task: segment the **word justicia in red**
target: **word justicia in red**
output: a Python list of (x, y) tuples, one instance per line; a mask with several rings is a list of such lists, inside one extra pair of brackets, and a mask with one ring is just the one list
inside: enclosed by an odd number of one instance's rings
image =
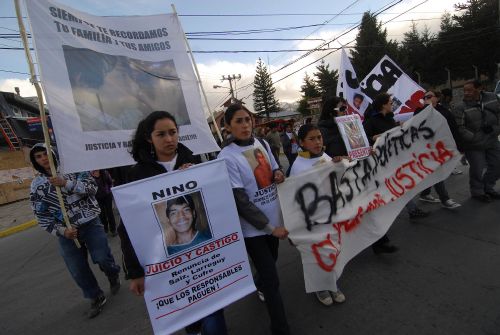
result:
[(410, 161), (403, 164), (395, 170), (395, 175), (385, 179), (385, 184), (390, 193), (394, 195), (397, 198), (401, 197), (405, 192), (412, 189), (416, 186), (417, 182), (423, 180), (428, 175), (435, 171), (426, 164), (430, 162), (434, 162), (442, 165), (454, 157), (453, 153), (447, 149), (442, 141), (437, 141), (435, 145), (435, 150), (433, 150), (431, 144), (427, 144), (429, 151), (418, 154), (413, 154), (413, 159)]

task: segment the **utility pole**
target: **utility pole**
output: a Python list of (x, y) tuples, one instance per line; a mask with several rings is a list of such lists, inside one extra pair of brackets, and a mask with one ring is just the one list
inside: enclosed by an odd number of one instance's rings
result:
[[(229, 82), (231, 98), (234, 100), (236, 99), (235, 96), (235, 94), (233, 88), (233, 81), (237, 82), (236, 81), (241, 79), (241, 74), (236, 75), (234, 74), (230, 75), (226, 75), (228, 76), (223, 75), (221, 81), (227, 80)], [(236, 86), (236, 83), (235, 84)]]
[(443, 69), (447, 72), (448, 76), (448, 84), (450, 89), (453, 90), (451, 79), (451, 71), (446, 67)]
[(479, 80), (478, 67), (476, 65), (472, 65), (473, 69), (474, 67), (475, 75), (475, 79), (478, 80)]

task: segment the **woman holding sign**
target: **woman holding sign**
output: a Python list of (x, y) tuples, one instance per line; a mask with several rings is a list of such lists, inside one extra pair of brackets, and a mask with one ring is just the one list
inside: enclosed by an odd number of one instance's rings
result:
[[(201, 162), (199, 156), (195, 156), (185, 145), (178, 143), (179, 135), (176, 120), (170, 113), (162, 111), (154, 111), (139, 123), (133, 140), (132, 155), (137, 164), (130, 169), (127, 178), (127, 182), (136, 181), (175, 170), (187, 168), (194, 164)], [(131, 279), (130, 290), (138, 296), (142, 296), (144, 292), (144, 270), (139, 262), (124, 225), (120, 223), (118, 230), (120, 236), (125, 270), (127, 278)], [(201, 326), (203, 334), (216, 335), (227, 333), (223, 311), (220, 310), (185, 328), (187, 334), (198, 334)]]
[[(370, 144), (373, 145), (377, 139), (385, 132), (400, 125), (394, 118), (394, 114), (392, 111), (392, 105), (393, 101), (391, 95), (387, 93), (379, 93), (372, 102), (373, 111), (376, 113), (364, 121), (363, 125)], [(399, 248), (391, 244), (387, 235), (385, 235), (371, 246), (376, 254), (383, 253), (395, 253)], [(414, 201), (410, 200), (406, 206), (407, 211), (411, 219), (427, 217), (429, 213), (418, 208)]]
[[(279, 279), (275, 263), (278, 255), (279, 239), (285, 239), (289, 233), (283, 226), (283, 221), (278, 197), (276, 183), (284, 182), (284, 174), (280, 169), (266, 141), (256, 140), (253, 136), (253, 120), (251, 112), (245, 107), (239, 104), (232, 104), (227, 109), (224, 116), (226, 128), (231, 134), (231, 139), (222, 150), (218, 157), (225, 160), (229, 173), (247, 251), (255, 266), (258, 276), (256, 283), (258, 290), (262, 292), (271, 321), (271, 328), (272, 334), (286, 334), (290, 333), (279, 288)], [(263, 178), (268, 178), (264, 183)]]
[[(296, 175), (308, 170), (320, 164), (332, 161), (332, 158), (323, 151), (323, 140), (322, 135), (318, 127), (312, 124), (305, 124), (299, 129), (298, 134), (299, 145), (302, 151), (299, 151), (298, 156), (292, 166), (290, 172), (290, 176)], [(317, 298), (323, 305), (330, 306), (335, 302), (337, 303), (341, 303), (345, 302), (345, 296), (339, 289), (335, 292), (325, 291), (314, 292)], [(333, 162), (339, 162), (344, 158), (348, 159), (348, 157), (338, 156), (333, 157)]]

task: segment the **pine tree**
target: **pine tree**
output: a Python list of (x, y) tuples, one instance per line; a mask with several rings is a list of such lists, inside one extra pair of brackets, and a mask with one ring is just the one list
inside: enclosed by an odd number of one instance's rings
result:
[(421, 33), (418, 31), (416, 22), (412, 22), (410, 30), (404, 33), (404, 38), (401, 43), (400, 54), (401, 63), (399, 65), (404, 69), (407, 74), (411, 76), (417, 81), (418, 76), (416, 75), (416, 71), (420, 74), (422, 82), (435, 84), (435, 83), (440, 81), (440, 77), (433, 65), (435, 56), (431, 42), (433, 37), (426, 26)]
[(357, 75), (360, 79), (364, 78), (380, 60), (386, 54), (398, 63), (399, 57), (397, 43), (393, 41), (387, 41), (387, 33), (386, 29), (382, 29), (382, 23), (378, 22), (376, 17), (369, 12), (365, 12), (356, 38), (356, 45), (352, 51), (352, 63)]
[(268, 119), (269, 119), (271, 113), (276, 113), (280, 110), (278, 101), (275, 97), (276, 90), (273, 86), (272, 80), (267, 68), (264, 64), (260, 58), (259, 59), (257, 65), (255, 78), (254, 79), (254, 91), (253, 95), (254, 99), (254, 109), (257, 114), (265, 114)]
[(493, 80), (497, 68), (496, 63), (500, 58), (500, 35), (498, 31), (498, 19), (499, 15), (498, 0), (468, 0), (464, 3), (460, 3), (454, 6), (458, 10), (458, 14), (443, 16), (441, 22), (441, 29), (436, 44), (439, 65), (442, 68), (446, 67), (450, 69), (453, 78), (472, 78), (474, 74), (473, 64), (478, 67), (480, 73), (485, 73)]
[(315, 81), (306, 73), (304, 80), (303, 78), (304, 83), (301, 87), (301, 91), (303, 99), (304, 98), (313, 98), (321, 96), (321, 94), (319, 90)]
[(314, 79), (312, 79), (307, 73), (303, 79), (304, 83), (301, 87), (301, 91), (302, 95), (299, 101), (299, 106), (297, 111), (304, 115), (309, 115), (310, 113), (307, 102), (311, 98), (316, 98), (321, 96), (321, 94)]
[(317, 72), (314, 73), (315, 78), (316, 76), (315, 82), (318, 90), (320, 94), (324, 97), (333, 97), (336, 95), (336, 91), (338, 79), (338, 70), (329, 70), (329, 64), (326, 64), (323, 59), (320, 65), (316, 66)]

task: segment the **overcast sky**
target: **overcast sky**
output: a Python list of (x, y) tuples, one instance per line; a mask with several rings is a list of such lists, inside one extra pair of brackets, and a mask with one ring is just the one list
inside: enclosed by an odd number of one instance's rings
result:
[[(320, 0), (311, 1), (255, 0), (251, 1), (185, 0), (170, 1), (160, 0), (123, 0), (119, 1), (85, 0), (62, 0), (58, 2), (94, 15), (111, 16), (171, 13), (171, 2), (175, 5), (185, 32), (210, 32), (286, 28), (290, 28), (273, 32), (203, 37), (217, 37), (227, 39), (222, 41), (210, 40), (189, 40), (192, 51), (249, 50), (301, 50), (313, 48), (323, 42), (315, 39), (330, 41), (360, 22), (363, 12), (369, 10), (374, 12), (396, 1), (342, 1)], [(221, 75), (241, 74), (241, 80), (237, 82), (237, 88), (252, 83), (254, 78), (256, 62), (260, 56), (273, 72), (304, 54), (305, 51), (266, 53), (194, 53), (211, 109), (216, 108), (227, 95), (230, 90), (223, 88), (214, 89), (213, 85), (229, 86), (227, 82), (221, 82)], [(438, 31), (441, 16), (445, 11), (454, 12), (453, 4), (460, 1), (454, 0), (403, 0), (379, 17), (382, 22), (396, 18), (384, 26), (388, 32), (389, 38), (399, 40), (411, 25), (411, 20), (415, 20), (419, 28), (429, 27), (432, 32)], [(23, 51), (7, 50), (0, 50), (0, 91), (14, 92), (14, 87), (20, 87), (22, 96), (33, 96), (35, 92), (25, 73), (29, 72)], [(301, 70), (294, 74), (290, 74), (324, 55), (320, 52), (316, 52), (273, 74), (272, 79), (276, 82), (277, 98), (284, 102), (293, 102), (299, 98), (302, 81), (306, 72), (312, 74), (317, 63)], [(10, 1), (0, 1), (0, 34), (15, 34), (18, 30), (17, 21), (9, 17), (15, 16), (14, 3)], [(328, 45), (333, 48), (351, 42), (358, 32), (354, 30)], [(227, 40), (228, 38), (313, 39), (305, 41), (255, 41)], [(340, 52), (336, 52), (324, 59), (334, 69), (339, 67)], [(245, 102), (252, 108), (251, 87), (237, 92), (238, 98), (245, 98)], [(20, 39), (0, 39), (0, 47), (21, 47)], [(203, 15), (236, 14), (240, 15), (259, 14), (266, 14), (266, 16), (187, 16), (186, 15)], [(401, 16), (394, 18), (417, 4), (416, 8)], [(282, 15), (284, 14), (310, 14), (308, 15)], [(292, 29), (299, 26), (310, 26), (302, 28)]]

